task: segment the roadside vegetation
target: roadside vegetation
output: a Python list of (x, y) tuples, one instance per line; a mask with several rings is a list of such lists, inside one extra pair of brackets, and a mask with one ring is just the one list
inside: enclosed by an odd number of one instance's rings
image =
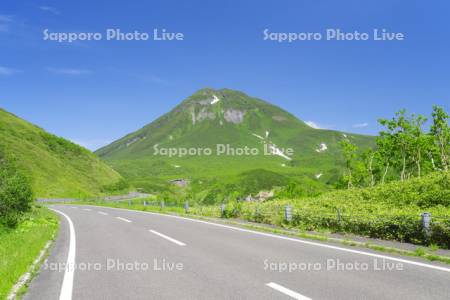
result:
[(22, 275), (29, 271), (30, 267), (48, 242), (54, 238), (58, 228), (58, 220), (57, 216), (44, 207), (33, 207), (30, 212), (24, 215), (21, 222), (15, 228), (4, 227), (0, 227), (0, 286), (0, 299), (6, 299), (11, 289), (17, 282)]
[[(279, 199), (260, 203), (232, 201), (226, 204), (225, 216), (240, 218), (251, 221), (284, 226), (291, 228), (297, 228), (307, 231), (324, 231), (349, 233), (376, 238), (426, 245), (435, 244), (442, 248), (450, 249), (450, 211), (449, 198), (450, 173), (434, 173), (419, 179), (414, 179), (404, 183), (396, 182), (369, 188), (360, 188), (343, 191), (337, 191), (314, 197), (295, 199)], [(424, 230), (420, 216), (425, 212), (431, 213), (431, 225), (429, 233)], [(286, 205), (292, 208), (292, 221), (287, 222), (284, 217)]]
[(30, 181), (17, 169), (13, 160), (7, 159), (4, 153), (0, 150), (0, 267), (0, 299), (6, 299), (11, 289), (17, 282), (22, 275), (27, 272), (34, 261), (49, 240), (53, 238), (58, 227), (58, 218), (46, 208), (33, 205), (34, 197)]

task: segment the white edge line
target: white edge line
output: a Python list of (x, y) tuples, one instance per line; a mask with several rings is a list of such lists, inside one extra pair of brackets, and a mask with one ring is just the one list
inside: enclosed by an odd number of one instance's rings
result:
[[(258, 235), (270, 237), (285, 240), (296, 242), (304, 244), (326, 248), (351, 253), (374, 257), (379, 258), (387, 259), (393, 261), (401, 262), (406, 264), (438, 270), (450, 273), (450, 268), (443, 267), (419, 262), (384, 255), (346, 248), (305, 240), (272, 234), (270, 233), (260, 232), (242, 228), (200, 220), (194, 219), (173, 215), (164, 214), (152, 212), (146, 212), (142, 211), (118, 208), (110, 207), (106, 208), (112, 209), (121, 210), (140, 213), (146, 214), (150, 214), (174, 218), (178, 219), (187, 220), (193, 222), (201, 223), (243, 232), (252, 233)], [(101, 207), (105, 208), (107, 206), (98, 206), (90, 205), (96, 207)]]
[(121, 217), (115, 217), (118, 219), (128, 223), (129, 223), (133, 222), (129, 220)]
[(148, 230), (152, 233), (159, 236), (176, 244), (180, 246), (186, 246), (186, 244), (170, 237), (158, 232), (153, 230)]
[(312, 300), (311, 298), (304, 296), (287, 288), (284, 287), (273, 282), (271, 282), (266, 284), (266, 286), (267, 286), (278, 291), (295, 299), (300, 300)]
[(72, 220), (64, 213), (56, 209), (50, 208), (52, 210), (60, 214), (65, 217), (68, 222), (69, 226), (70, 234), (70, 239), (68, 255), (67, 260), (64, 277), (59, 299), (62, 300), (71, 300), (72, 298), (73, 283), (75, 267), (76, 247), (76, 239), (74, 226)]

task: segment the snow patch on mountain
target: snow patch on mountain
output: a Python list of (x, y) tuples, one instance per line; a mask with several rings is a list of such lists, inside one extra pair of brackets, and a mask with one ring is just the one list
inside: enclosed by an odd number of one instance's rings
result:
[[(265, 134), (266, 138), (254, 133), (252, 133), (252, 135), (263, 141), (264, 145), (266, 145), (267, 149), (268, 149), (269, 153), (285, 158), (287, 160), (291, 160), (293, 159), (285, 154), (285, 153), (269, 140), (267, 140), (267, 139), (269, 135), (269, 131), (265, 131)], [(282, 164), (283, 167), (286, 167), (284, 166), (286, 165)]]
[(316, 179), (320, 179), (320, 177), (324, 174), (320, 173), (315, 175)]
[(220, 99), (215, 95), (213, 95), (213, 99), (210, 104), (212, 104), (212, 105), (220, 101)]
[(292, 158), (283, 153), (283, 151), (276, 147), (277, 146), (273, 144), (269, 144), (268, 147), (269, 150), (271, 154), (272, 154), (285, 158), (287, 160), (292, 160)]
[(263, 140), (265, 139), (261, 136), (257, 134), (253, 133), (251, 134), (259, 139)]
[(320, 153), (326, 151), (328, 148), (326, 144), (324, 143), (322, 143), (318, 146), (320, 147), (316, 149), (316, 152)]

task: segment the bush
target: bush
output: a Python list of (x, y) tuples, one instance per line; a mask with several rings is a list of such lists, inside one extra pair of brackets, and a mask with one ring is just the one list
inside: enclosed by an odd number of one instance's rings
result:
[(239, 177), (239, 183), (240, 189), (243, 195), (255, 194), (262, 190), (270, 190), (275, 187), (286, 186), (289, 182), (288, 178), (278, 173), (262, 169), (257, 169), (242, 173)]
[(370, 188), (363, 188), (344, 191), (338, 191), (324, 196), (337, 198), (342, 197), (350, 198), (361, 201), (370, 201), (374, 203), (386, 203), (400, 207), (404, 206), (416, 205), (423, 208), (433, 207), (439, 205), (450, 207), (450, 201), (450, 173), (448, 172), (436, 172), (420, 178), (416, 178), (403, 182), (394, 182), (384, 185), (380, 185)]
[(33, 200), (33, 192), (29, 180), (19, 172), (17, 170), (14, 165), (8, 163), (4, 157), (0, 153), (0, 224), (10, 227), (15, 227), (18, 223), (24, 213), (30, 211)]
[(446, 249), (450, 249), (450, 220), (446, 220), (448, 221), (432, 223), (431, 226), (431, 230), (430, 243), (432, 243), (440, 246)]
[(45, 132), (40, 132), (41, 137), (44, 143), (46, 144), (50, 151), (60, 155), (67, 155), (71, 153), (71, 154), (78, 155), (82, 154), (84, 152), (85, 154), (87, 150), (76, 144), (55, 135)]
[(122, 178), (120, 180), (115, 183), (109, 184), (110, 185), (105, 185), (101, 187), (101, 191), (106, 193), (110, 193), (123, 192), (127, 191), (130, 187), (130, 185), (127, 181)]

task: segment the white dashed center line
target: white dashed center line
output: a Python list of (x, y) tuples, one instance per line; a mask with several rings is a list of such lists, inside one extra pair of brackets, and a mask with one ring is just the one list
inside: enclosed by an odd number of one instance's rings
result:
[(293, 299), (304, 300), (312, 300), (312, 299), (302, 295), (289, 289), (275, 283), (271, 282), (265, 285), (280, 292), (293, 298)]
[(129, 223), (133, 222), (129, 220), (121, 217), (115, 217), (118, 219), (125, 222)]
[(167, 236), (163, 234), (153, 230), (149, 230), (149, 232), (150, 232), (161, 237), (174, 243), (180, 246), (186, 246), (186, 244), (177, 240)]

